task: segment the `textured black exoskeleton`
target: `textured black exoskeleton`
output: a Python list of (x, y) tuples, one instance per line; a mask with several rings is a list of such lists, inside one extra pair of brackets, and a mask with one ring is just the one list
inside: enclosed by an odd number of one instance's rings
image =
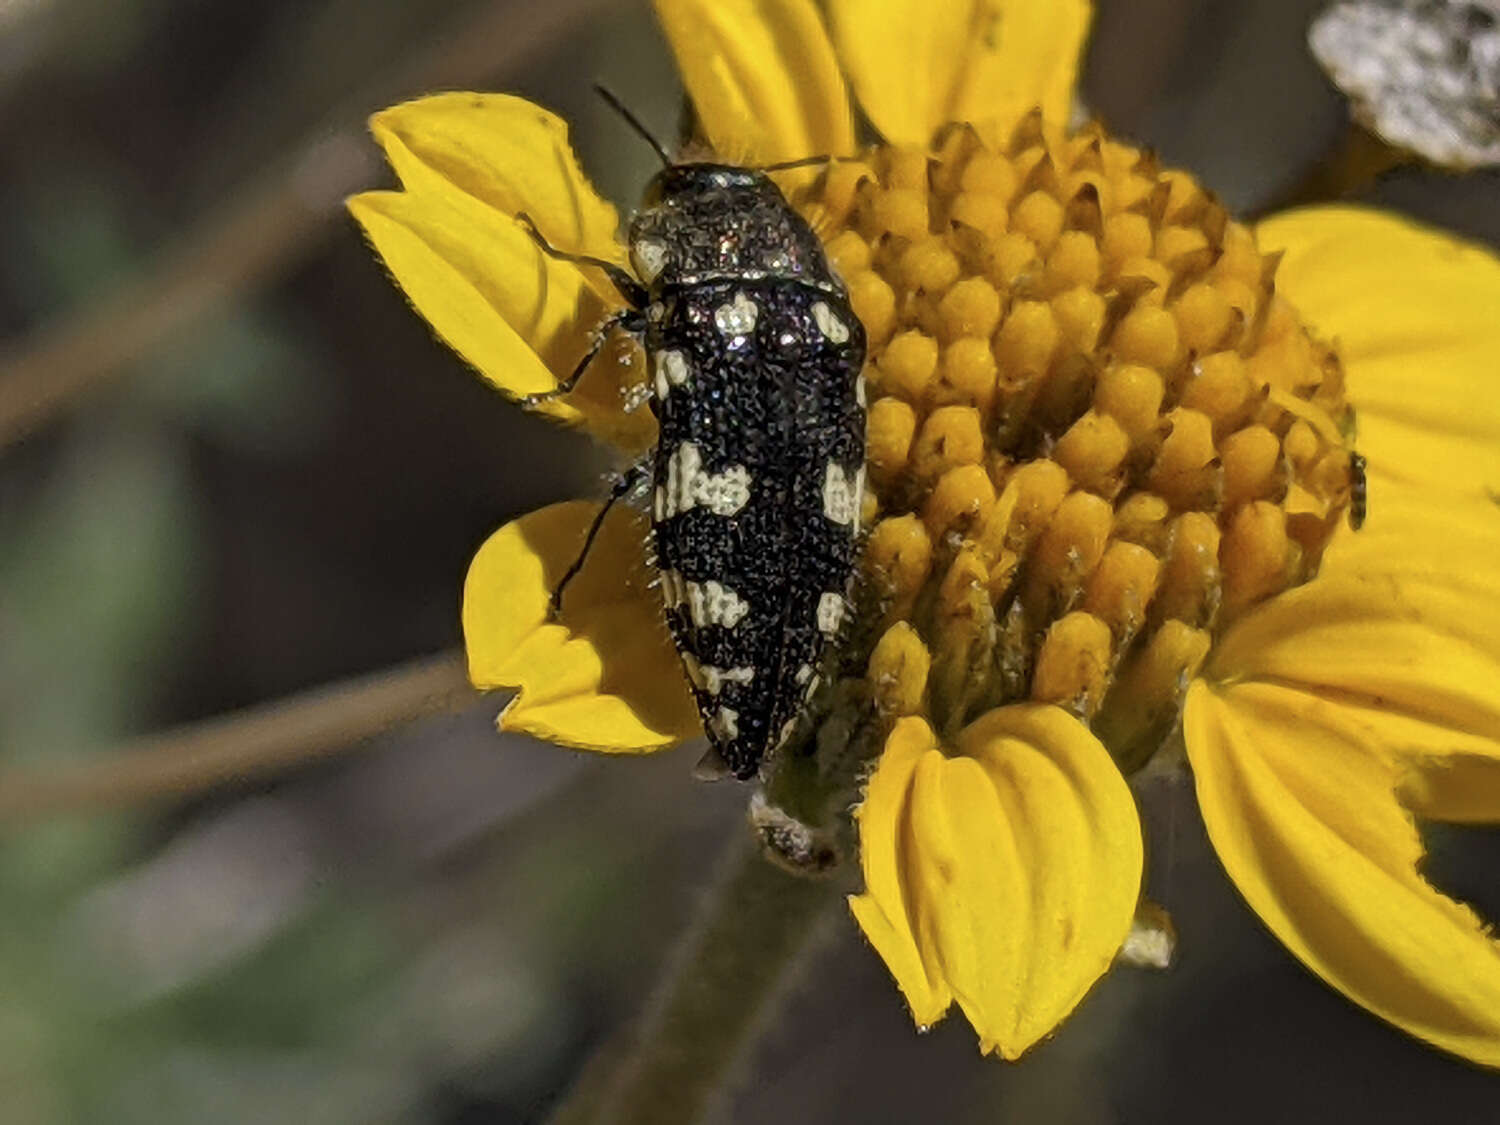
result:
[(659, 442), (652, 459), (652, 534), (667, 620), (713, 748), (733, 775), (747, 779), (785, 738), (815, 687), (827, 645), (840, 631), (855, 560), (864, 472), (864, 332), (814, 233), (764, 173), (729, 164), (670, 164), (653, 179), (629, 230), (630, 257), (639, 280), (612, 273), (631, 307), (616, 323), (643, 336)]
[(764, 173), (721, 165), (686, 163), (657, 174), (629, 231), (632, 260), (648, 291), (646, 349), (661, 437), (654, 458), (652, 503), (653, 533), (669, 627), (680, 652), (711, 742), (737, 777), (754, 775), (765, 753), (777, 746), (814, 687), (825, 645), (840, 629), (856, 553), (866, 425), (860, 374), (865, 354), (865, 335), (814, 234)]

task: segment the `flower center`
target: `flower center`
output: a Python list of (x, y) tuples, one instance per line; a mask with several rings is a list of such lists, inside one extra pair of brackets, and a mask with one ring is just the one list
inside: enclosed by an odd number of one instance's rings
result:
[(1309, 334), (1274, 284), (1278, 256), (1261, 254), (1250, 231), (1183, 172), (1160, 169), (1152, 156), (1087, 129), (1066, 140), (1048, 140), (1035, 114), (1006, 138), (988, 138), (971, 125), (949, 127), (930, 152), (884, 147), (835, 166), (795, 198), (819, 229), (868, 333), (867, 635), (858, 650), (868, 688), (884, 716), (921, 714), (947, 735), (992, 707), (1027, 699), (1057, 703), (1089, 722), (1126, 768), (1141, 764), (1175, 728), (1184, 687), (1201, 666), (1216, 633), (1254, 604), (1311, 578), (1351, 495), (1350, 412), (1337, 355)]

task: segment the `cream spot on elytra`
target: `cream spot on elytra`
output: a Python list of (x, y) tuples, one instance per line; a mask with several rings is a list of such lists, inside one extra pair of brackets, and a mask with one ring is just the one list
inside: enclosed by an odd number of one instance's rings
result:
[(845, 601), (840, 594), (826, 592), (821, 595), (816, 616), (818, 629), (827, 636), (837, 633), (842, 622), (845, 609)]
[(714, 314), (715, 324), (722, 334), (732, 337), (744, 337), (754, 330), (758, 315), (758, 307), (743, 292), (737, 292), (732, 301), (718, 307)]
[(832, 522), (838, 524), (853, 524), (858, 506), (859, 474), (851, 481), (840, 464), (829, 462), (826, 468), (823, 490), (824, 515)]
[(733, 739), (738, 735), (738, 712), (732, 708), (722, 707), (713, 716), (708, 719), (707, 726), (710, 733), (722, 741)]
[(668, 459), (664, 501), (660, 518), (668, 518), (701, 505), (720, 516), (734, 516), (748, 504), (751, 479), (747, 469), (741, 465), (732, 466), (719, 473), (704, 471), (701, 451), (695, 443), (684, 441)]
[(711, 625), (732, 628), (749, 612), (749, 604), (733, 590), (712, 579), (702, 584), (694, 582), (687, 583), (687, 600), (693, 624), (699, 628)]
[(687, 384), (689, 376), (689, 367), (683, 352), (669, 348), (658, 353), (655, 360), (655, 387), (658, 398), (665, 398), (673, 387), (681, 387)]
[(835, 344), (844, 344), (849, 338), (849, 329), (831, 309), (827, 303), (820, 301), (812, 305), (812, 314), (819, 329), (826, 338)]

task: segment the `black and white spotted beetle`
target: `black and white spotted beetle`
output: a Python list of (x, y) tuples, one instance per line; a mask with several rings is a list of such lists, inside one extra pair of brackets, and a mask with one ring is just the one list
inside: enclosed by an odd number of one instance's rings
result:
[[(661, 148), (607, 92), (600, 91), (655, 146), (666, 167), (654, 177), (629, 228), (630, 257), (638, 278), (600, 261), (630, 306), (602, 327), (596, 347), (554, 394), (568, 393), (613, 328), (623, 328), (643, 341), (652, 409), (659, 423), (659, 443), (650, 458), (652, 535), (666, 618), (711, 743), (704, 769), (748, 779), (789, 734), (816, 685), (828, 644), (840, 631), (856, 555), (864, 477), (864, 332), (815, 235), (764, 171), (718, 163), (672, 163)], [(615, 489), (613, 502), (637, 484), (628, 473)]]

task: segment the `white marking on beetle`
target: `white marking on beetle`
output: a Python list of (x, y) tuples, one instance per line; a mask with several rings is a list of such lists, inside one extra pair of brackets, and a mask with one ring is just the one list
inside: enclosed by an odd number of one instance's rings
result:
[(665, 605), (669, 608), (677, 608), (685, 602), (684, 583), (681, 575), (678, 571), (671, 569), (662, 569), (659, 573), (659, 579)]
[(754, 669), (749, 666), (743, 666), (725, 669), (704, 664), (700, 669), (702, 680), (699, 686), (709, 694), (715, 696), (719, 695), (725, 684), (749, 685), (754, 679)]
[(820, 598), (816, 614), (817, 626), (822, 633), (831, 636), (837, 632), (842, 622), (845, 610), (845, 600), (840, 594), (825, 591)]
[(861, 475), (857, 472), (852, 482), (840, 465), (831, 461), (827, 464), (823, 489), (824, 515), (835, 524), (852, 524), (857, 518), (859, 494), (862, 487)]
[(866, 469), (863, 463), (855, 475), (853, 498), (853, 530), (856, 535), (860, 532), (862, 524), (863, 497), (865, 489)]
[(704, 472), (701, 451), (695, 443), (683, 442), (668, 459), (663, 513), (657, 519), (668, 518), (702, 504), (719, 516), (734, 516), (748, 504), (751, 479), (748, 470), (742, 465), (732, 466), (719, 473)]
[(655, 371), (655, 388), (659, 399), (666, 398), (672, 387), (681, 387), (686, 385), (689, 375), (689, 367), (683, 352), (673, 349), (660, 351), (656, 356)]
[(713, 580), (703, 583), (687, 582), (686, 595), (693, 624), (698, 627), (717, 625), (731, 629), (748, 613), (750, 606), (735, 591)]
[(780, 732), (777, 742), (778, 747), (786, 742), (796, 730), (798, 725), (798, 719), (794, 717), (785, 722), (782, 726)]
[(661, 273), (666, 263), (667, 255), (666, 244), (654, 239), (643, 238), (636, 241), (631, 249), (638, 273), (647, 284), (655, 280)]
[(862, 374), (855, 379), (855, 394), (857, 403), (862, 407), (867, 406), (867, 395), (866, 380)]
[(819, 329), (826, 338), (835, 344), (845, 343), (849, 338), (849, 329), (825, 302), (819, 301), (812, 306), (812, 314)]
[(663, 303), (659, 301), (652, 301), (647, 308), (647, 315), (649, 320), (653, 322), (658, 322), (662, 320), (665, 314), (665, 308)]
[(714, 313), (715, 324), (723, 335), (734, 337), (745, 337), (754, 329), (758, 315), (758, 306), (742, 292), (736, 292), (732, 301), (718, 307)]
[(667, 518), (667, 493), (663, 487), (657, 486), (654, 491), (653, 498), (653, 517), (659, 522)]
[(707, 722), (708, 731), (721, 740), (730, 740), (738, 735), (738, 712), (732, 708), (722, 707)]
[(802, 663), (795, 674), (795, 681), (799, 686), (807, 683), (813, 677), (813, 669), (811, 665), (807, 663)]

